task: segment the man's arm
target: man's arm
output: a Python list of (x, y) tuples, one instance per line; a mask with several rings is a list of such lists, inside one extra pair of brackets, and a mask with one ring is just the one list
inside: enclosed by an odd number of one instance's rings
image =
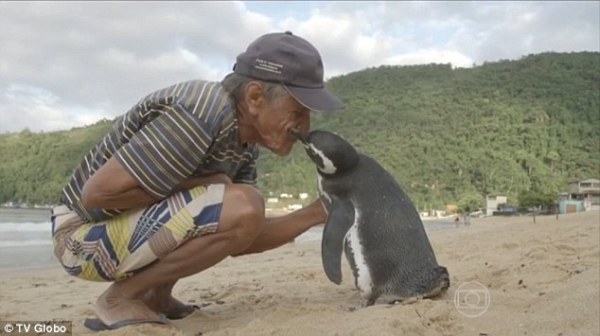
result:
[[(124, 169), (118, 160), (113, 157), (106, 162), (84, 185), (82, 193), (82, 203), (87, 208), (110, 209), (128, 209), (147, 206), (160, 200), (151, 195), (138, 185), (137, 181)], [(298, 236), (313, 226), (323, 223), (327, 220), (327, 214), (320, 200), (317, 200), (308, 206), (289, 214), (283, 216), (266, 218), (265, 225), (255, 241), (250, 247), (238, 255), (256, 253), (272, 249), (293, 241)], [(220, 173), (199, 177), (193, 177), (179, 183), (173, 191), (188, 189), (201, 185), (216, 183), (231, 183), (228, 177)]]
[(316, 225), (325, 223), (327, 219), (327, 214), (320, 199), (318, 199), (306, 207), (305, 207), (289, 214), (277, 217), (267, 217), (265, 223), (261, 232), (251, 246), (244, 251), (236, 255), (237, 256), (248, 254), (257, 253), (276, 248), (292, 241), (301, 234)]
[(139, 186), (137, 181), (127, 172), (116, 158), (112, 157), (97, 171), (85, 183), (82, 191), (81, 200), (84, 207), (88, 209), (127, 209), (141, 207), (149, 205), (159, 201), (159, 199), (151, 195)]
[[(106, 162), (84, 185), (82, 192), (82, 202), (85, 208), (108, 209), (129, 209), (147, 206), (160, 200), (160, 199), (146, 192), (131, 175), (114, 156)], [(200, 177), (191, 177), (180, 182), (172, 191), (175, 192), (190, 189), (202, 185), (221, 183), (227, 184), (232, 182), (226, 175), (221, 173), (216, 173)]]

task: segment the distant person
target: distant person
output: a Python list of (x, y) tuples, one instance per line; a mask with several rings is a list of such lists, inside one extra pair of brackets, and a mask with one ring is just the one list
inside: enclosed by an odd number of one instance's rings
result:
[(465, 213), (463, 216), (463, 222), (465, 226), (470, 226), (470, 215), (469, 213)]
[(464, 226), (470, 226), (470, 219), (471, 207), (468, 205), (466, 205), (464, 211), (463, 216), (463, 220)]
[(114, 282), (96, 301), (95, 312), (98, 318), (86, 321), (86, 326), (93, 330), (112, 329), (135, 323), (153, 322), (165, 323), (160, 313), (171, 319), (184, 318), (197, 307), (185, 305), (170, 294), (178, 279), (203, 271), (228, 257), (260, 252), (286, 244), (313, 226), (325, 222), (327, 215), (320, 201), (282, 217), (265, 218), (264, 198), (255, 187), (257, 176), (255, 165), (259, 145), (280, 156), (288, 155), (297, 139), (290, 132), (294, 127), (305, 133), (310, 129), (310, 111), (333, 111), (342, 108), (341, 102), (324, 88), (322, 60), (316, 48), (304, 39), (287, 32), (262, 35), (238, 56), (233, 72), (219, 82), (196, 80), (181, 83), (156, 91), (143, 98), (115, 122), (111, 130), (84, 158), (63, 190), (61, 205), (53, 209), (52, 226), (55, 255), (68, 273), (85, 280)]

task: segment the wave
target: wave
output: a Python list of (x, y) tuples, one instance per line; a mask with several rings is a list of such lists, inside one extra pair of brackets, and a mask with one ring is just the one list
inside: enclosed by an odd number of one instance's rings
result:
[(50, 240), (24, 240), (26, 241), (20, 240), (9, 240), (7, 241), (0, 241), (0, 248), (7, 247), (14, 247), (35, 246), (41, 246), (52, 245), (52, 241)]
[(24, 222), (22, 223), (0, 223), (0, 232), (7, 232), (42, 231), (51, 232), (51, 222)]

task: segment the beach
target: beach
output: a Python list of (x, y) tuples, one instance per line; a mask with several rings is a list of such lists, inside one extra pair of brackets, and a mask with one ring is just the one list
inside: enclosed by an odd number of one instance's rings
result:
[(393, 305), (377, 305), (352, 311), (343, 308), (362, 302), (353, 285), (354, 280), (347, 262), (343, 261), (343, 283), (338, 286), (328, 281), (322, 269), (319, 240), (309, 239), (288, 244), (278, 249), (260, 254), (227, 259), (210, 269), (181, 280), (175, 288), (174, 295), (182, 301), (202, 306), (201, 310), (182, 320), (172, 321), (172, 326), (142, 325), (98, 333), (87, 330), (83, 325), (83, 319), (93, 316), (93, 302), (109, 284), (83, 281), (69, 276), (57, 266), (34, 270), (7, 271), (0, 273), (0, 321), (66, 320), (73, 322), (73, 335), (242, 335), (247, 336), (280, 335), (594, 335), (600, 335), (600, 234), (600, 211), (588, 211), (569, 215), (551, 216), (538, 216), (535, 224), (530, 216), (473, 218), (469, 227), (427, 231), (440, 265), (447, 266), (451, 276), (451, 288), (441, 297)]

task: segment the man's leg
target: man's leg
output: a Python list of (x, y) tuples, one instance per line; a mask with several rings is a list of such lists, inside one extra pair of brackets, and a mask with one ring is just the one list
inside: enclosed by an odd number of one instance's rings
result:
[(187, 305), (172, 296), (172, 291), (177, 281), (177, 280), (156, 287), (145, 293), (143, 300), (146, 305), (155, 312), (163, 314), (172, 319), (181, 319), (193, 313), (197, 308), (193, 305)]
[(220, 219), (217, 233), (191, 239), (146, 269), (127, 279), (114, 283), (98, 298), (96, 306), (96, 315), (107, 325), (127, 319), (157, 319), (158, 315), (143, 302), (142, 297), (150, 290), (168, 284), (173, 283), (179, 279), (202, 271), (216, 264), (230, 255), (240, 253), (249, 247), (258, 235), (264, 223), (264, 206), (263, 199), (256, 189), (249, 186), (232, 184), (225, 187)]
[[(308, 206), (293, 213), (277, 217), (266, 218), (265, 222), (256, 238), (247, 248), (231, 255), (238, 256), (261, 252), (275, 248), (291, 241), (298, 236), (315, 225), (325, 223), (327, 215), (320, 200), (317, 200)], [(190, 306), (185, 305), (171, 295), (172, 290), (177, 280), (152, 289), (147, 293), (144, 301), (153, 311), (169, 315), (174, 311), (179, 311), (181, 317), (191, 314), (194, 309)]]

